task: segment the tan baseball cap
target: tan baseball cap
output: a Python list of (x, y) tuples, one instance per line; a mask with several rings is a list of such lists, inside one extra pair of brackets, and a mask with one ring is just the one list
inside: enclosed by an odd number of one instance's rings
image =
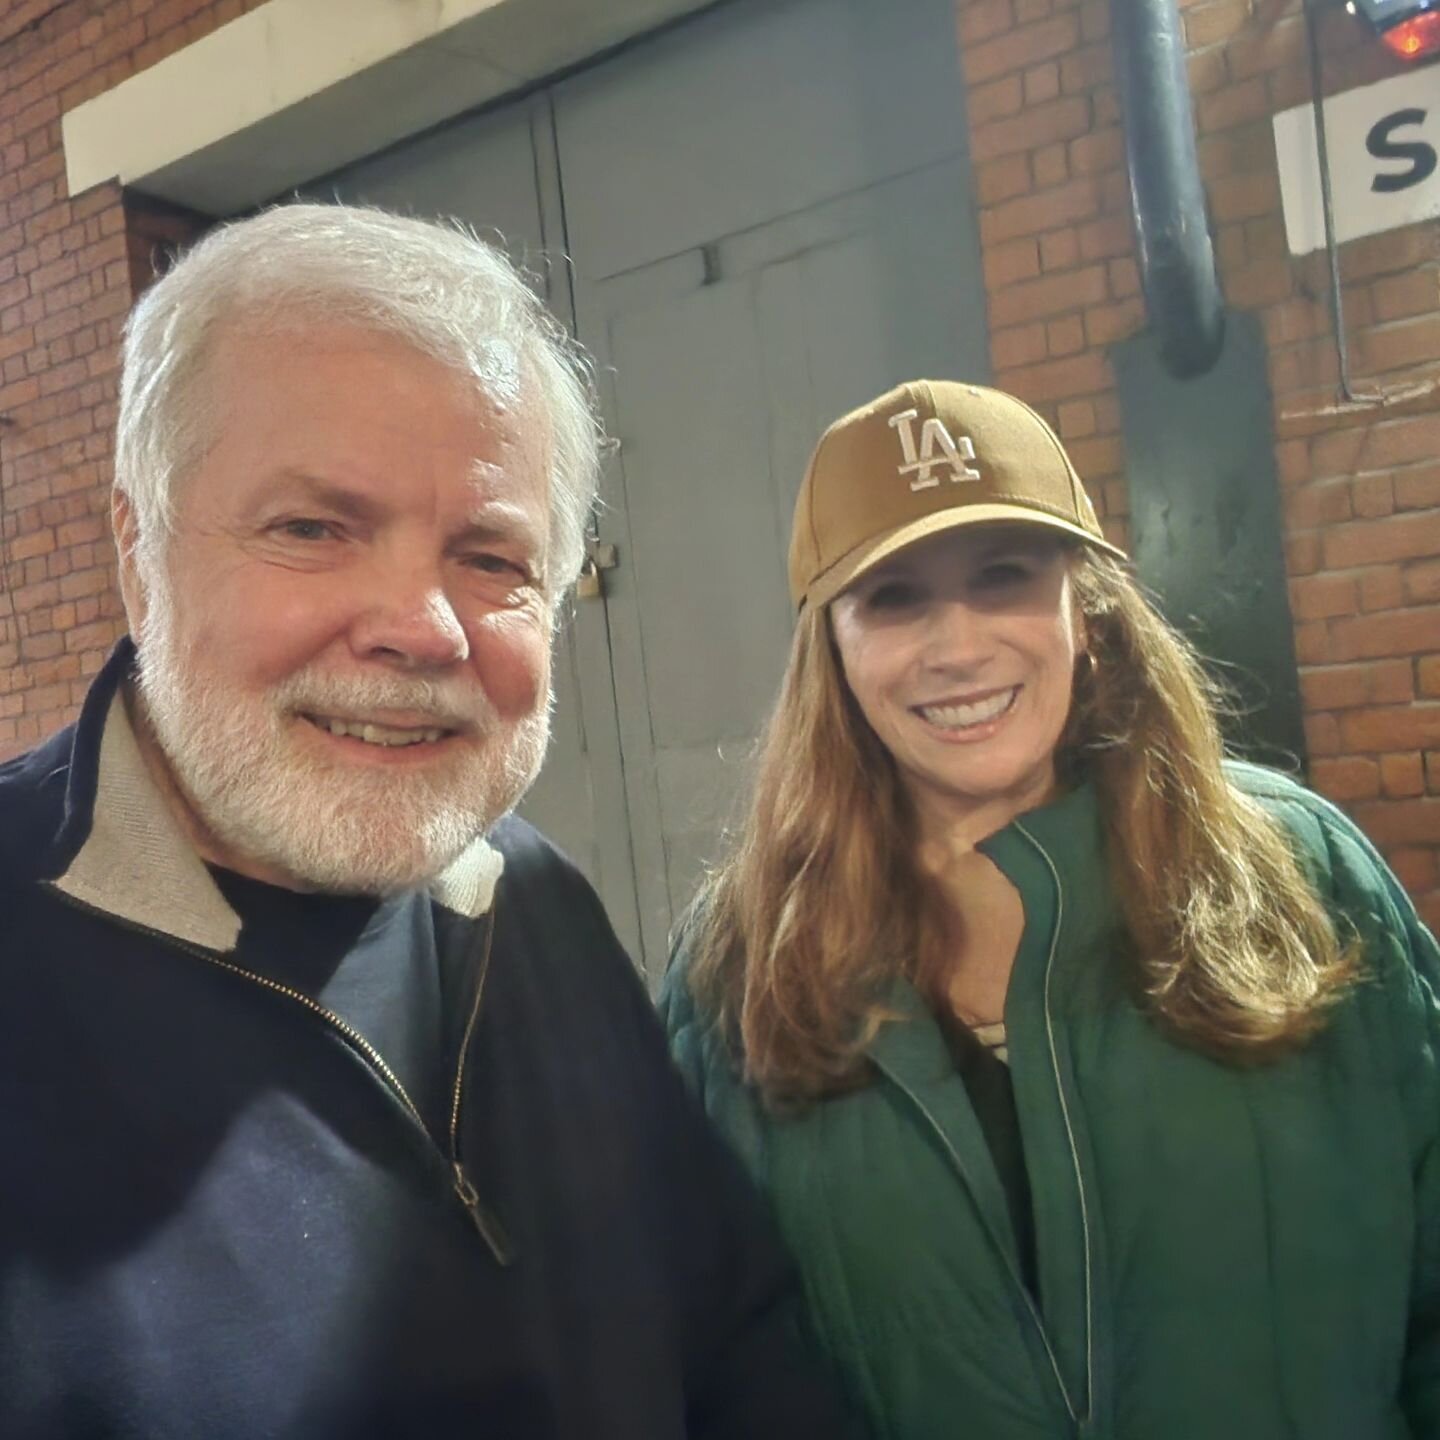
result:
[(826, 604), (866, 570), (913, 542), (958, 526), (1001, 521), (1032, 523), (1062, 531), (1124, 560), (1124, 553), (1105, 539), (1082, 483), (1055, 433), (1033, 409), (1014, 397), (994, 389), (958, 382), (921, 380), (905, 383), (835, 421), (819, 440), (797, 499), (789, 558), (790, 590), (796, 607)]

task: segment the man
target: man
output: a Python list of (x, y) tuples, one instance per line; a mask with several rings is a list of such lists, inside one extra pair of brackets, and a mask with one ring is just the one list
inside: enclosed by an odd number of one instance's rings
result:
[(457, 231), (369, 211), (296, 204), (212, 234), (146, 294), (129, 320), (124, 347), (113, 513), (129, 629), (70, 729), (0, 769), (0, 1427), (3, 1436), (201, 1437), (466, 1436), (635, 1440), (837, 1433), (844, 1423), (796, 1350), (786, 1270), (752, 1196), (682, 1093), (645, 997), (588, 884), (511, 811), (535, 774), (547, 743), (551, 634), (559, 601), (578, 571), (597, 467), (597, 430), (577, 356), (501, 256)]

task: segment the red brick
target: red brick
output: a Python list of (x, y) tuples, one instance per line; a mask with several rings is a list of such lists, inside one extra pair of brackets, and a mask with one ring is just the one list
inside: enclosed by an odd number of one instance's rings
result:
[(1401, 571), (1402, 586), (1406, 600), (1413, 605), (1440, 601), (1440, 558), (1404, 565)]
[(1195, 107), (1195, 122), (1201, 133), (1207, 135), (1219, 130), (1228, 130), (1238, 125), (1245, 125), (1269, 117), (1271, 106), (1270, 96), (1263, 80), (1255, 79), (1201, 96)]
[(1052, 357), (1061, 357), (1077, 354), (1085, 348), (1085, 338), (1083, 325), (1079, 316), (1071, 315), (1058, 320), (1052, 321), (1046, 326), (1047, 340), (1047, 352)]
[(959, 35), (962, 45), (967, 48), (1009, 30), (1015, 22), (1010, 0), (967, 0), (959, 9)]
[(1395, 566), (1384, 566), (1364, 570), (1358, 573), (1359, 589), (1359, 602), (1361, 610), (1367, 612), (1398, 609), (1406, 602), (1401, 569)]
[(1407, 798), (1423, 795), (1426, 789), (1424, 767), (1420, 752), (1381, 755), (1379, 764), (1381, 787), (1385, 795), (1397, 798)]
[(1269, 257), (1250, 261), (1239, 271), (1225, 276), (1225, 295), (1231, 304), (1240, 308), (1253, 308), (1274, 303), (1289, 297), (1295, 288), (1293, 270), (1287, 258)]
[(1350, 660), (1411, 655), (1440, 650), (1440, 606), (1418, 606), (1380, 614), (1337, 618), (1329, 624), (1330, 659), (1337, 662)]
[(1354, 664), (1302, 668), (1299, 677), (1302, 698), (1307, 711), (1333, 711), (1376, 705), (1409, 703), (1415, 695), (1414, 669), (1409, 659), (1393, 659)]
[[(1041, 270), (1040, 246), (1036, 239), (1029, 237), (986, 247), (983, 259), (983, 267), (987, 286), (992, 292), (1015, 286), (1019, 282), (1040, 276)], [(1003, 324), (1010, 323), (992, 308), (992, 323)]]
[(1037, 105), (1058, 97), (1060, 93), (1060, 75), (1058, 63), (1050, 62), (1043, 65), (1037, 66), (1025, 73), (1023, 86), (1024, 100), (1027, 105)]
[(1313, 757), (1336, 755), (1342, 747), (1338, 722), (1336, 716), (1326, 713), (1313, 713), (1304, 716), (1302, 722), (1306, 739), (1306, 748), (1313, 761)]
[(1284, 506), (1287, 523), (1294, 531), (1332, 525), (1352, 518), (1351, 484), (1343, 479), (1311, 485), (1291, 490), (1285, 496)]
[(1139, 297), (1088, 309), (1084, 317), (1087, 339), (1092, 346), (1100, 347), (1107, 346), (1133, 335), (1143, 327), (1145, 320), (1145, 307)]
[(1130, 255), (1134, 248), (1133, 223), (1128, 214), (1105, 217), (1076, 227), (1081, 255), (1084, 260), (1106, 259)]
[(1031, 403), (1062, 400), (1091, 394), (1109, 387), (1112, 382), (1108, 365), (1102, 356), (1094, 352), (1059, 360), (1053, 360), (1006, 372), (1002, 383)]
[(1349, 475), (1386, 469), (1414, 461), (1431, 461), (1440, 451), (1440, 415), (1419, 414), (1334, 429), (1316, 436), (1311, 449), (1311, 463), (1315, 475)]
[(1058, 409), (1058, 426), (1061, 437), (1067, 441), (1086, 437), (1094, 434), (1097, 428), (1095, 408), (1089, 400), (1063, 402)]
[(1342, 713), (1339, 717), (1340, 733), (1346, 752), (1354, 754), (1378, 754), (1403, 749), (1419, 750), (1440, 748), (1440, 705), (1421, 701), (1405, 707), (1365, 709)]
[(1066, 55), (1060, 62), (1060, 77), (1062, 93), (1077, 94), (1091, 91), (1113, 82), (1113, 52), (1110, 43), (1091, 44), (1085, 48)]
[(1112, 128), (1097, 130), (1092, 128), (1090, 132), (1071, 141), (1069, 153), (1070, 167), (1074, 174), (1094, 174), (1119, 168), (1125, 164), (1124, 141), (1122, 131)]
[(1440, 507), (1440, 463), (1394, 472), (1392, 480), (1396, 508), (1401, 510)]
[(1440, 878), (1440, 869), (1437, 865), (1437, 856), (1435, 850), (1416, 847), (1401, 847), (1392, 850), (1387, 857), (1388, 862), (1403, 886), (1413, 894), (1434, 887)]
[(1048, 188), (1062, 183), (1069, 175), (1067, 148), (1064, 143), (1055, 143), (1043, 147), (1031, 153), (1031, 164), (1036, 186), (1040, 188)]
[(1394, 845), (1440, 844), (1440, 797), (1428, 796), (1416, 799), (1372, 801), (1359, 803), (1352, 812), (1357, 823), (1375, 843), (1383, 847)]
[(1383, 322), (1440, 311), (1440, 268), (1429, 267), (1379, 279), (1372, 284), (1372, 299), (1376, 320)]
[(1035, 149), (1040, 146), (1071, 140), (1088, 132), (1091, 122), (1091, 106), (1086, 96), (1061, 98), (1049, 103), (1029, 106), (1016, 115), (992, 120), (972, 128), (970, 146), (973, 159), (981, 163), (1006, 155)]
[(1243, 0), (1218, 0), (1218, 3), (1197, 5), (1186, 10), (1183, 19), (1187, 45), (1191, 51), (1229, 39), (1242, 29), (1250, 17), (1250, 6)]
[(1012, 74), (972, 89), (968, 96), (968, 110), (971, 127), (981, 127), (987, 122), (1017, 113), (1024, 102), (1024, 93), (1021, 76)]
[(1014, 155), (976, 167), (974, 173), (977, 199), (982, 206), (993, 207), (1004, 201), (1029, 194), (1033, 183), (1028, 155)]
[(1238, 80), (1260, 75), (1299, 61), (1305, 54), (1304, 22), (1299, 14), (1290, 14), (1269, 19), (1267, 23), (1259, 24), (1259, 15), (1246, 31), (1242, 42), (1227, 47), (1228, 64), (1231, 75)]
[(1077, 264), (1080, 258), (1077, 232), (1072, 226), (1043, 235), (1040, 240), (1040, 258), (1042, 268), (1047, 271), (1067, 269)]
[(1440, 555), (1440, 512), (1414, 512), (1392, 515), (1379, 519), (1361, 519), (1336, 525), (1327, 531), (1322, 539), (1326, 566), (1335, 569)]
[(1289, 587), (1292, 611), (1297, 620), (1305, 621), (1322, 620), (1333, 616), (1352, 615), (1357, 609), (1357, 582), (1351, 575), (1319, 574), (1291, 579)]
[(1311, 766), (1311, 779), (1316, 789), (1328, 798), (1341, 803), (1376, 797), (1381, 793), (1381, 768), (1374, 759), (1346, 756), (1341, 757), (1316, 759)]
[(1395, 504), (1393, 481), (1388, 473), (1358, 477), (1352, 484), (1353, 503), (1356, 517), (1379, 518), (1394, 514)]
[(1106, 272), (1103, 266), (1096, 265), (1080, 271), (1074, 271), (1013, 284), (991, 297), (991, 323), (1009, 325), (1062, 314), (1102, 300), (1106, 297)]
[(1244, 174), (1232, 174), (1210, 182), (1210, 207), (1212, 215), (1221, 223), (1249, 219), (1254, 216), (1270, 216), (1280, 207), (1280, 184), (1270, 171), (1262, 170)]
[(978, 83), (1012, 71), (1023, 69), (1043, 61), (1067, 54), (1078, 47), (1081, 34), (1080, 22), (1075, 14), (1066, 13), (1036, 24), (1016, 28), (986, 41), (967, 47), (965, 51), (965, 70), (970, 83)]
[(1357, 362), (1362, 374), (1381, 374), (1399, 370), (1408, 370), (1440, 359), (1440, 315), (1396, 322), (1368, 330), (1357, 338)]
[(1088, 43), (1106, 39), (1111, 33), (1111, 9), (1110, 0), (1085, 0), (1080, 9), (1082, 39)]
[(991, 355), (996, 367), (1003, 370), (1031, 364), (1044, 359), (1048, 352), (1045, 326), (1042, 322), (1027, 325), (991, 330)]
[(1190, 54), (1187, 58), (1188, 77), (1192, 95), (1197, 97), (1207, 94), (1228, 82), (1229, 78), (1224, 49), (1216, 47), (1211, 49)]
[(1108, 267), (1111, 294), (1118, 299), (1139, 295), (1142, 291), (1138, 267), (1133, 259), (1126, 257), (1111, 260)]
[(1401, 272), (1433, 263), (1436, 259), (1434, 224), (1387, 231), (1350, 242), (1344, 249), (1344, 273), (1351, 284), (1362, 279)]

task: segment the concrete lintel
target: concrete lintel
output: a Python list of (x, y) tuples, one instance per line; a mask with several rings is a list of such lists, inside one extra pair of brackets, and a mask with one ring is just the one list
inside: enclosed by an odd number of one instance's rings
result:
[(347, 0), (270, 0), (265, 4), (66, 114), (61, 121), (71, 194), (111, 179), (208, 215), (238, 211), (573, 64), (703, 5), (709, 0)]

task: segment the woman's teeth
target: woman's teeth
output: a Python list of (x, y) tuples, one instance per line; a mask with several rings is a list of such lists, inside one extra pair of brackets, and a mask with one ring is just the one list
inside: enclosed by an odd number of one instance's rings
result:
[(433, 743), (445, 738), (447, 731), (442, 728), (401, 729), (365, 722), (353, 722), (327, 717), (308, 717), (315, 724), (333, 735), (358, 739), (370, 744), (392, 747), (409, 746), (428, 742)]
[(974, 727), (997, 718), (1011, 708), (1021, 688), (1017, 686), (976, 702), (964, 704), (920, 706), (916, 707), (922, 717), (937, 727), (956, 730)]

